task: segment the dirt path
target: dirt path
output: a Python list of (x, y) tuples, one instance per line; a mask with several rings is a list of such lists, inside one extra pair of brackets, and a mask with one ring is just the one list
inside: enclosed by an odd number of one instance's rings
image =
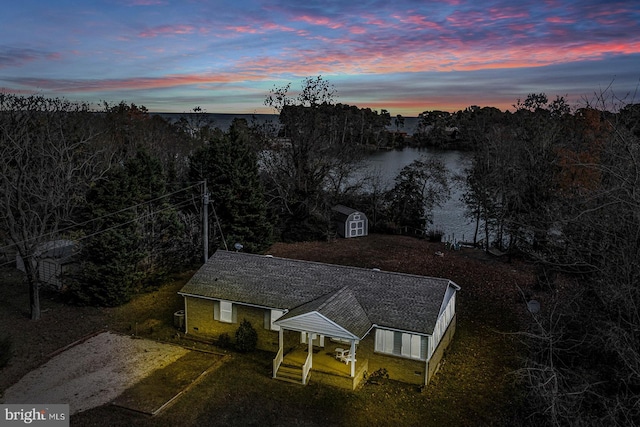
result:
[(137, 339), (108, 332), (104, 332), (57, 355), (37, 369), (31, 372), (5, 391), (2, 403), (68, 403), (72, 414), (105, 404), (115, 399), (125, 390), (153, 372), (174, 362), (190, 351), (181, 347), (143, 339)]

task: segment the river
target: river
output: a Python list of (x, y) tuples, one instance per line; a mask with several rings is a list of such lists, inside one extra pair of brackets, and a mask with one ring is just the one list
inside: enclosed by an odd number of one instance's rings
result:
[[(465, 166), (470, 162), (470, 153), (455, 151), (443, 151), (427, 149), (406, 148), (399, 150), (381, 150), (371, 155), (365, 160), (361, 170), (355, 174), (357, 178), (369, 175), (378, 179), (387, 189), (393, 185), (393, 180), (403, 167), (422, 156), (436, 157), (442, 160), (452, 176), (463, 174)], [(473, 239), (475, 224), (464, 216), (465, 207), (460, 199), (465, 190), (460, 184), (451, 183), (451, 195), (448, 201), (441, 206), (434, 209), (433, 216), (433, 225), (428, 229), (438, 229), (444, 231), (444, 239), (448, 241), (469, 241)], [(213, 121), (214, 125), (226, 132), (234, 118), (244, 118), (251, 124), (255, 119), (256, 123), (277, 122), (277, 115), (259, 114), (206, 114), (207, 118)], [(412, 135), (418, 122), (417, 117), (405, 117), (405, 125), (400, 129)], [(169, 113), (155, 113), (174, 123), (182, 116), (188, 117), (190, 113), (179, 114)], [(395, 126), (390, 125), (388, 130), (395, 130)]]
[[(464, 176), (464, 170), (470, 161), (470, 153), (455, 151), (446, 151), (427, 149), (405, 148), (400, 150), (379, 151), (369, 156), (363, 163), (358, 175), (363, 176), (370, 176), (377, 180), (387, 189), (391, 187), (395, 178), (402, 168), (423, 156), (427, 158), (438, 158), (443, 162), (450, 173), (450, 177), (456, 176)], [(435, 208), (433, 214), (433, 224), (427, 229), (438, 229), (444, 232), (444, 241), (472, 241), (476, 224), (464, 215), (466, 205), (460, 200), (465, 191), (464, 182), (451, 179), (451, 197), (441, 206)]]

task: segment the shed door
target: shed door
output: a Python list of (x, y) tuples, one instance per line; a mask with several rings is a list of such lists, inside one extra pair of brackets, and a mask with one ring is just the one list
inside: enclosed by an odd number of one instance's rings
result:
[(349, 225), (349, 232), (348, 237), (354, 237), (363, 236), (366, 234), (364, 233), (365, 221), (363, 220), (357, 220), (355, 221), (351, 221)]

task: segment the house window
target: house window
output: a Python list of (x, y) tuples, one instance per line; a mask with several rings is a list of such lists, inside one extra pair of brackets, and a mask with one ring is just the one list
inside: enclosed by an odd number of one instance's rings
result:
[(231, 302), (225, 301), (220, 301), (220, 319), (218, 319), (222, 322), (233, 323), (233, 305)]
[(396, 355), (414, 359), (425, 360), (427, 353), (427, 337), (419, 335), (381, 329), (377, 329), (375, 339), (375, 351), (382, 353)]

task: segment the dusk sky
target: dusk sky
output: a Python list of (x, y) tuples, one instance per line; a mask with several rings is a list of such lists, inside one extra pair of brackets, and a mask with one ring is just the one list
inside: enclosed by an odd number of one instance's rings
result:
[(152, 112), (187, 112), (198, 106), (211, 113), (273, 113), (263, 102), (270, 89), (290, 83), (297, 90), (305, 77), (320, 75), (335, 86), (338, 102), (411, 117), (430, 110), (458, 111), (471, 105), (492, 106), (505, 110), (530, 93), (544, 92), (551, 98), (564, 95), (573, 106), (607, 89), (627, 103), (640, 101), (640, 1), (555, 0), (339, 1), (290, 0), (270, 1), (69, 0), (21, 0), (2, 3), (0, 14), (0, 91), (19, 94), (39, 94), (95, 104), (127, 102), (145, 106)]

